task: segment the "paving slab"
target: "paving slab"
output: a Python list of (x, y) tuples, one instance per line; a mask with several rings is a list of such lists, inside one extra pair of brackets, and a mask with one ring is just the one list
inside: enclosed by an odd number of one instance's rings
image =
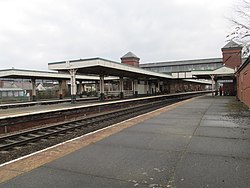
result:
[(212, 119), (208, 120), (202, 120), (200, 124), (200, 126), (204, 126), (215, 127), (228, 127), (235, 128), (240, 126), (236, 123), (229, 121), (215, 120), (211, 120)]
[[(109, 187), (142, 187), (146, 186), (146, 187), (166, 184), (170, 178), (173, 172), (173, 170), (176, 164), (180, 159), (180, 152), (168, 152), (152, 150), (147, 150), (131, 148), (126, 148), (110, 146), (106, 146), (98, 144), (90, 147), (86, 147), (84, 150), (80, 150), (41, 167), (29, 173), (25, 174), (2, 186), (5, 187), (17, 187), (21, 185), (24, 187), (89, 187)], [(28, 179), (32, 179), (32, 181), (27, 181)]]
[(199, 127), (196, 131), (195, 135), (197, 136), (214, 137), (228, 138), (239, 139), (250, 139), (250, 129), (243, 128), (239, 128), (217, 127), (206, 127), (202, 126), (204, 127)]
[(188, 115), (192, 115), (196, 116), (196, 115), (198, 116), (204, 114), (205, 111), (195, 109), (191, 108), (184, 108), (182, 109), (175, 109), (168, 113), (171, 114), (185, 115), (183, 116)]
[[(173, 112), (171, 110), (171, 112), (159, 115), (159, 119), (165, 119), (164, 124), (166, 120), (176, 119), (191, 120), (190, 115), (191, 114), (185, 114)], [(192, 120), (193, 120), (196, 119), (194, 120), (200, 119), (202, 114), (200, 114), (196, 113), (192, 115)], [(154, 119), (158, 119), (157, 117), (153, 117), (155, 118), (151, 118)]]
[(230, 121), (230, 118), (228, 116), (214, 115), (204, 115), (202, 119), (205, 120), (218, 120), (216, 121), (221, 120), (226, 121)]
[(127, 181), (136, 181), (141, 183), (146, 181), (149, 183), (163, 183), (167, 181), (172, 172), (172, 170), (180, 158), (180, 152), (170, 152), (155, 150), (141, 149), (118, 146), (99, 144), (97, 144), (92, 147), (88, 147), (83, 150), (80, 150), (70, 155), (66, 156), (47, 165), (47, 167), (65, 170), (74, 171), (81, 173), (103, 177), (122, 180)]
[(200, 116), (198, 117), (188, 118), (188, 119), (185, 117), (174, 118), (169, 118), (169, 119), (158, 117), (160, 118), (153, 118), (143, 123), (144, 124), (151, 124), (152, 128), (153, 127), (156, 125), (174, 126), (178, 126), (195, 127), (199, 125), (200, 121)]
[[(17, 188), (23, 187), (28, 188), (59, 188), (57, 187), (64, 188), (76, 188), (85, 187), (106, 188), (110, 188), (110, 184), (114, 187), (122, 187), (127, 188), (131, 187), (131, 186), (136, 183), (121, 180), (102, 177), (87, 175), (85, 174), (72, 171), (58, 169), (46, 167), (40, 167), (34, 170), (30, 174), (26, 175), (19, 176), (18, 178), (13, 179), (11, 183), (4, 185), (4, 187)], [(147, 187), (143, 185), (139, 187)]]
[[(132, 128), (125, 130), (128, 131), (139, 131), (143, 133), (147, 133), (162, 134), (166, 135), (166, 136), (170, 134), (177, 135), (186, 135), (191, 136), (194, 132), (196, 128), (195, 126), (190, 125), (190, 126), (179, 124), (167, 124), (167, 125), (163, 123), (161, 124), (154, 124), (154, 126), (152, 126), (152, 123), (144, 122), (146, 123), (136, 125), (138, 126), (130, 127)], [(143, 126), (143, 131), (142, 129)]]
[(246, 159), (240, 159), (236, 158), (219, 156), (205, 155), (187, 153), (180, 162), (177, 166), (174, 178), (170, 182), (169, 187), (177, 187), (194, 188), (199, 187), (203, 188), (210, 187), (239, 188), (249, 188), (250, 182), (250, 161)]
[(134, 131), (132, 132), (123, 131), (111, 137), (100, 142), (101, 143), (106, 145), (110, 145), (124, 147), (133, 147), (143, 149), (153, 150), (174, 151), (183, 151), (186, 147), (186, 146), (190, 141), (190, 137), (185, 135), (171, 135), (157, 134), (141, 132)]
[(192, 139), (187, 151), (193, 153), (197, 153), (211, 155), (218, 155), (236, 157), (249, 158), (250, 160), (250, 140), (235, 139), (229, 138), (225, 138), (207, 137), (201, 136), (203, 137), (198, 136), (194, 136)]
[(216, 112), (216, 114), (219, 114), (228, 113), (228, 110), (223, 108), (212, 108), (208, 110), (207, 113), (210, 114), (208, 113), (212, 113)]

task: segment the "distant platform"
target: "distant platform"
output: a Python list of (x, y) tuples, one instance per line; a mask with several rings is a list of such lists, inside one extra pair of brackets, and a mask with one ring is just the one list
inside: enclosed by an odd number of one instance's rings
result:
[[(31, 114), (34, 113), (44, 112), (68, 108), (75, 106), (79, 106), (86, 105), (86, 103), (95, 103), (99, 102), (97, 97), (90, 97), (86, 98), (81, 98), (77, 99), (77, 103), (75, 104), (71, 104), (71, 99), (56, 100), (44, 101), (28, 102), (22, 103), (4, 104), (0, 105), (0, 119), (3, 119), (9, 117), (13, 117)], [(13, 105), (15, 107), (7, 107)], [(6, 106), (7, 109), (3, 108)]]
[[(31, 101), (21, 102), (17, 102), (0, 104), (0, 110), (2, 109), (17, 108), (24, 107), (28, 107), (38, 105), (49, 105), (61, 103), (67, 103), (71, 102), (71, 99), (50, 99), (52, 100)], [(77, 100), (78, 102), (83, 101), (96, 100), (100, 99), (97, 97), (86, 97), (82, 98), (77, 98)]]

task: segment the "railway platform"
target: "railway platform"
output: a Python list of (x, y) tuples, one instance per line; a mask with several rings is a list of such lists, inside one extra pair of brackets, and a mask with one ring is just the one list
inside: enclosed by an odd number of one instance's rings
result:
[[(71, 99), (52, 99), (50, 100), (46, 100), (34, 101), (18, 102), (10, 103), (6, 103), (0, 104), (0, 110), (3, 109), (18, 108), (34, 106), (38, 105), (39, 106), (46, 105), (50, 105), (62, 103), (70, 103), (71, 101)], [(78, 103), (80, 101), (99, 100), (98, 99), (98, 97), (85, 97), (83, 98), (77, 98)]]
[(92, 133), (8, 163), (0, 165), (0, 187), (6, 188), (11, 187), (96, 187), (173, 187), (239, 187), (244, 188), (250, 186), (250, 111), (243, 106), (233, 97), (222, 97), (202, 96), (183, 101), (140, 116)]
[(96, 97), (85, 97), (87, 98), (82, 98), (78, 99), (77, 103), (73, 104), (71, 104), (71, 100), (70, 99), (58, 100), (42, 101), (30, 102), (17, 103), (7, 104), (1, 104), (0, 107), (0, 118), (4, 118), (8, 117), (25, 115), (28, 114), (36, 112), (36, 113), (53, 110), (61, 109), (65, 108), (69, 108), (73, 106), (81, 106), (88, 103), (93, 103), (93, 102), (97, 103), (98, 102), (98, 98)]

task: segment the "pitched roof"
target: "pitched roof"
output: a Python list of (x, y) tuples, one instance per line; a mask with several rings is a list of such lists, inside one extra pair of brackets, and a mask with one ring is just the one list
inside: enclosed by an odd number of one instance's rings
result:
[(200, 71), (191, 71), (192, 75), (196, 75), (194, 76), (201, 75), (234, 75), (235, 72), (234, 69), (223, 66), (214, 70)]
[(136, 55), (131, 52), (128, 52), (128, 53), (121, 57), (121, 59), (128, 58), (135, 58), (140, 59), (140, 58), (136, 56)]
[(227, 74), (225, 75), (232, 74), (230, 75), (234, 74), (235, 70), (234, 72), (234, 69), (227, 67), (223, 66), (223, 67), (216, 69), (212, 72), (214, 75), (218, 75)]
[(228, 42), (222, 49), (235, 48), (242, 48), (242, 46), (232, 40)]
[[(80, 61), (66, 61), (62, 62), (50, 63), (48, 65), (50, 70), (65, 71), (66, 71), (70, 69), (77, 69), (78, 74), (90, 75), (94, 75), (98, 76), (98, 75), (102, 74), (106, 76), (125, 77), (135, 78), (138, 79), (139, 77), (144, 78), (146, 77), (151, 78), (172, 79), (173, 77), (169, 75), (161, 73), (154, 72), (137, 67), (128, 65), (126, 64), (113, 62), (111, 61), (99, 58), (94, 58), (96, 59), (83, 59)], [(70, 67), (67, 65), (70, 64)]]

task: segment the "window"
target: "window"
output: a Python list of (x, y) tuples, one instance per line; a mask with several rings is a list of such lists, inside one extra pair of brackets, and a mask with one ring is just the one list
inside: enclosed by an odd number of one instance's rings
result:
[(11, 91), (6, 92), (8, 93), (8, 95), (7, 93), (8, 97), (12, 97), (13, 96), (13, 92)]
[(2, 97), (7, 97), (7, 92), (3, 91), (2, 92)]
[(18, 93), (19, 96), (24, 96), (24, 92), (23, 91), (19, 91), (19, 95)]
[(17, 97), (19, 96), (19, 92), (18, 91), (14, 91), (14, 96)]

